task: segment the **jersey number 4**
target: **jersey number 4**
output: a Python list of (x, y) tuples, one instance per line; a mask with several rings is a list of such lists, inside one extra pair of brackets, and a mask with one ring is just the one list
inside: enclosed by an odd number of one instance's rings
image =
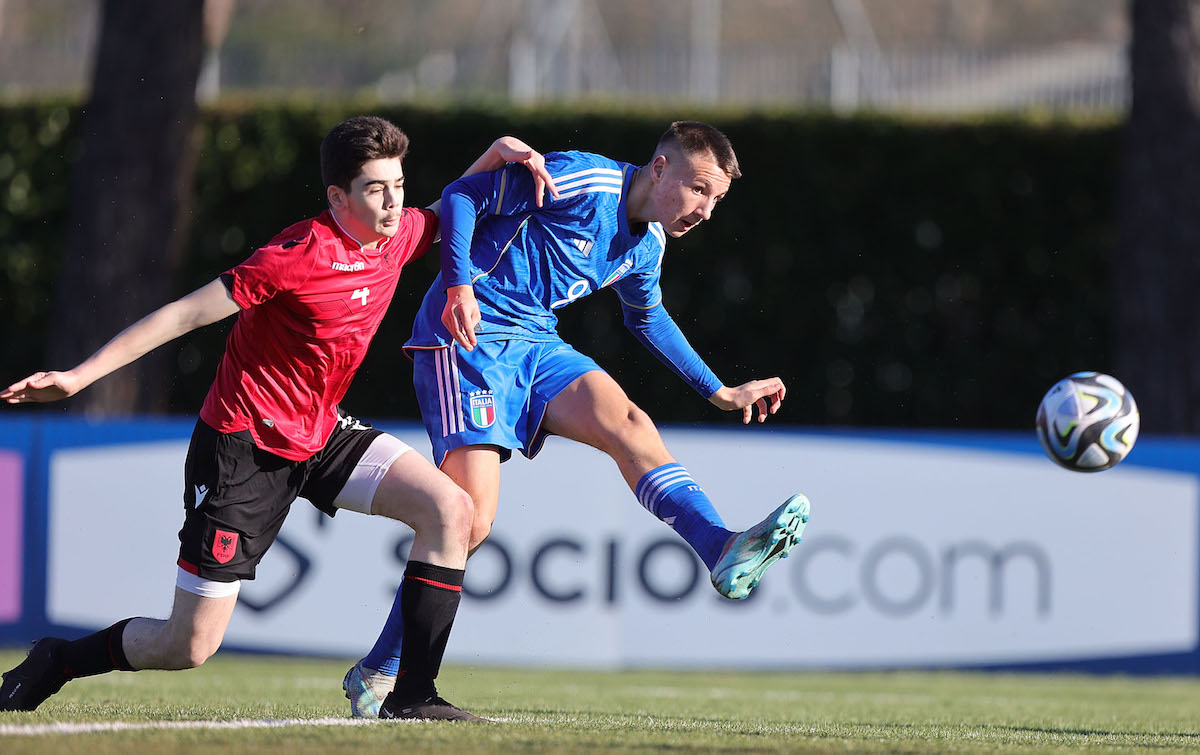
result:
[(363, 307), (366, 305), (369, 292), (369, 288), (365, 287), (354, 290), (351, 296), (352, 300), (361, 298)]

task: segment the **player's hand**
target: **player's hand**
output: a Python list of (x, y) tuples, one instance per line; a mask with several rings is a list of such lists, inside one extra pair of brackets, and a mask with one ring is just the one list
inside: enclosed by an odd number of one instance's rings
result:
[(40, 403), (55, 401), (72, 396), (84, 387), (81, 380), (71, 371), (51, 371), (36, 373), (9, 386), (0, 393), (0, 400), (10, 404), (29, 403), (33, 402)]
[(506, 163), (518, 163), (526, 166), (532, 175), (535, 187), (535, 199), (537, 207), (543, 207), (544, 192), (548, 189), (553, 197), (557, 199), (559, 195), (552, 178), (545, 167), (544, 156), (519, 139), (511, 136), (506, 136), (498, 139), (495, 143), (501, 157)]
[(446, 291), (447, 299), (441, 320), (453, 339), (465, 349), (471, 352), (477, 343), (474, 330), (481, 319), (480, 310), (471, 285), (450, 286)]
[(709, 399), (712, 404), (726, 411), (743, 410), (743, 424), (749, 424), (754, 414), (753, 409), (757, 405), (759, 422), (765, 422), (769, 415), (778, 412), (786, 393), (786, 389), (782, 380), (777, 377), (751, 381), (736, 387), (721, 386)]

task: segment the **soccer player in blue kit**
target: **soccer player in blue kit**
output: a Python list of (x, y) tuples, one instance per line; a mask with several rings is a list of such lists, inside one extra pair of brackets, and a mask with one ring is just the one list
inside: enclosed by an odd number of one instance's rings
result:
[[(678, 238), (708, 218), (741, 172), (727, 136), (704, 122), (673, 122), (657, 144), (651, 163), (640, 167), (584, 152), (547, 153), (544, 160), (558, 192), (541, 207), (535, 202), (534, 182), (521, 165), (459, 179), (442, 192), (442, 271), (425, 296), (405, 348), (414, 360), (414, 382), (436, 464), (473, 498), (475, 513), (469, 548), (473, 553), (489, 534), (498, 507), (501, 463), (516, 449), (533, 459), (550, 433), (582, 442), (610, 455), (641, 504), (682, 536), (708, 567), (714, 587), (726, 598), (747, 598), (766, 570), (799, 541), (810, 511), (805, 496), (794, 495), (745, 533), (729, 531), (692, 475), (671, 456), (653, 422), (596, 363), (559, 338), (555, 311), (600, 288), (613, 287), (620, 301), (626, 325), (644, 345), (697, 392), (722, 410), (741, 410), (748, 424), (757, 405), (760, 423), (779, 410), (786, 388), (777, 377), (726, 387), (694, 350), (663, 306), (659, 278), (667, 237)], [(349, 671), (344, 684), (355, 716), (375, 716), (395, 676), (403, 627), (397, 604), (372, 652)]]

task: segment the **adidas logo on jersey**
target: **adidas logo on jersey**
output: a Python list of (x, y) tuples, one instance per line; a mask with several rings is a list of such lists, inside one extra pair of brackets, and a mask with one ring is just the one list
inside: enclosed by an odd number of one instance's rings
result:
[(332, 262), (332, 268), (334, 271), (347, 272), (357, 272), (365, 269), (365, 264), (362, 260), (352, 263)]
[(589, 255), (594, 243), (593, 241), (585, 239), (572, 239), (571, 241), (580, 251), (585, 257)]

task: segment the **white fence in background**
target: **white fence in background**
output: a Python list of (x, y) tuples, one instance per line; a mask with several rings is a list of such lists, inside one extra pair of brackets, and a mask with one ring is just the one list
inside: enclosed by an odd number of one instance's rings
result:
[[(740, 107), (801, 107), (850, 112), (861, 109), (940, 114), (1014, 111), (1033, 108), (1051, 111), (1120, 111), (1128, 106), (1129, 89), (1125, 47), (1110, 45), (1065, 45), (1051, 48), (984, 52), (968, 50), (897, 50), (879, 54), (841, 46), (828, 53), (800, 49), (751, 49), (698, 53), (693, 48), (544, 50), (518, 40), (506, 48), (434, 49), (417, 55), (413, 64), (385, 70), (350, 63), (341, 48), (296, 46), (272, 51), (268, 61), (221, 53), (211, 58), (201, 78), (200, 97), (210, 101), (225, 93), (285, 93), (292, 97), (358, 93), (376, 96), (384, 102), (506, 100), (528, 104), (585, 101), (649, 104), (654, 102), (710, 104)], [(11, 40), (0, 46), (0, 96), (13, 97), (86, 92), (94, 39), (77, 33), (43, 39)]]

